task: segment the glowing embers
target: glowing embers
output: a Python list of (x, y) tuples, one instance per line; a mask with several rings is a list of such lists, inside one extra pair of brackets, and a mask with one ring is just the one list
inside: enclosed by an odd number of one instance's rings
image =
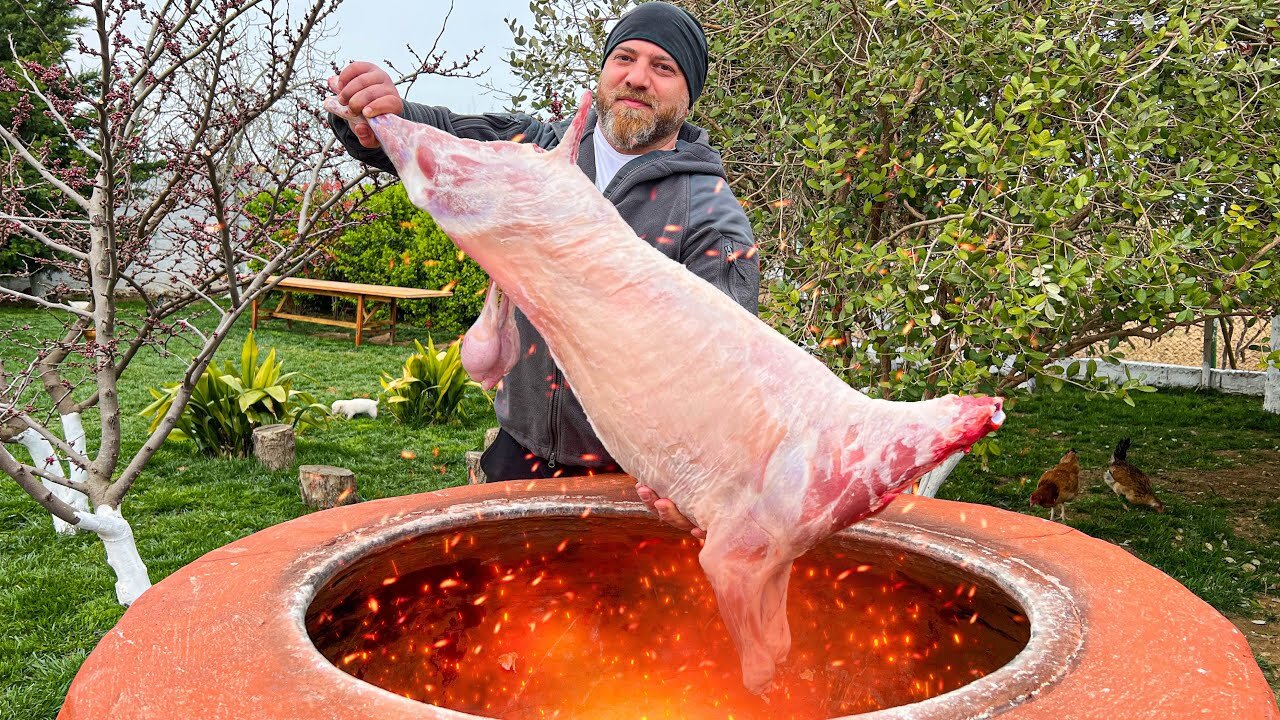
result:
[(836, 537), (796, 562), (789, 593), (793, 649), (767, 702), (743, 690), (738, 657), (718, 615), (713, 595), (697, 561), (698, 542), (645, 519), (593, 518), (533, 518), (481, 523), (466, 531), (420, 537), (361, 559), (322, 588), (308, 612), (307, 626), (319, 651), (347, 673), (406, 697), (476, 715), (506, 718), (737, 718), (821, 718), (858, 713), (915, 702), (957, 688), (1004, 665), (1027, 643), (1027, 620), (1002, 591), (935, 562)]

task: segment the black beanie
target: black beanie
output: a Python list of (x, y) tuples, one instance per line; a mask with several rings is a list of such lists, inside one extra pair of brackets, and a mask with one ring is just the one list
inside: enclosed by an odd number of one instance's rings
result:
[(691, 107), (701, 93), (706, 81), (708, 62), (708, 49), (703, 29), (695, 18), (687, 11), (665, 2), (655, 1), (644, 3), (622, 16), (607, 38), (602, 64), (619, 45), (628, 40), (644, 40), (654, 43), (670, 54), (679, 66), (687, 81)]

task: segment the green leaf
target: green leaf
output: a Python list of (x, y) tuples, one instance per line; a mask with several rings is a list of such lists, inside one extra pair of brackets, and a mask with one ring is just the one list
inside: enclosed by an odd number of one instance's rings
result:
[(255, 403), (267, 396), (267, 392), (260, 390), (250, 390), (239, 397), (238, 401), (238, 405), (241, 411), (246, 411)]

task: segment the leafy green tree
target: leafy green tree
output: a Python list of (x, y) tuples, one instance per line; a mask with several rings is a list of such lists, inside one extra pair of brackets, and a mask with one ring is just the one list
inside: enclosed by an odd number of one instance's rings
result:
[[(1111, 384), (1065, 358), (1090, 350), (1117, 359), (1127, 338), (1153, 338), (1212, 317), (1270, 315), (1280, 306), (1275, 263), (1280, 235), (1280, 62), (1280, 32), (1274, 3), (1259, 1), (1178, 2), (1158, 7), (1129, 0), (996, 1), (988, 0), (904, 0), (767, 2), (686, 0), (708, 31), (713, 73), (692, 119), (712, 131), (739, 194), (752, 211), (771, 296), (761, 311), (768, 322), (817, 353), (846, 381), (887, 397), (912, 398), (948, 392), (1002, 393), (1032, 377), (1055, 387), (1073, 381), (1125, 398), (1137, 383)], [(594, 78), (607, 22), (628, 4), (613, 0), (558, 0), (535, 6), (531, 29), (513, 23), (516, 47), (507, 60), (537, 98), (518, 100), (542, 110)]]
[(327, 263), (321, 271), (326, 278), (351, 282), (434, 289), (448, 287), (454, 292), (452, 297), (440, 300), (403, 302), (403, 307), (411, 319), (428, 322), (433, 327), (463, 330), (480, 314), (489, 277), (475, 262), (459, 251), (429, 215), (411, 204), (402, 185), (397, 184), (373, 194), (365, 205), (371, 219), (357, 224), (346, 231), (326, 249)]
[[(59, 0), (13, 0), (0, 5), (0, 71), (11, 77), (21, 77), (22, 70), (16, 60), (33, 61), (45, 66), (57, 65), (71, 48), (71, 38), (86, 21), (74, 13), (75, 6)], [(48, 153), (59, 162), (64, 164), (71, 159), (74, 149), (72, 145), (60, 142), (61, 127), (44, 113), (35, 110), (27, 91), (0, 87), (0, 124), (14, 127), (17, 136), (37, 151)], [(0, 167), (10, 167), (24, 179), (18, 185), (27, 189), (0, 208), (0, 212), (13, 212), (27, 216), (40, 214), (64, 201), (54, 192), (40, 184), (36, 172), (27, 165), (12, 163), (12, 150), (0, 142)], [(47, 247), (21, 234), (7, 232), (0, 222), (0, 274), (23, 270), (28, 266), (23, 258), (49, 258), (53, 255)], [(54, 84), (36, 81), (47, 92), (58, 89)]]

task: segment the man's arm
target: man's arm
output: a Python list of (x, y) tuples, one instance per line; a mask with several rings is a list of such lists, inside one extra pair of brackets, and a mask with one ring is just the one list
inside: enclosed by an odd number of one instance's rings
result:
[(760, 283), (759, 259), (756, 255), (753, 232), (743, 209), (721, 178), (699, 175), (691, 180), (690, 195), (690, 226), (679, 259), (688, 269), (714, 285), (752, 313), (757, 315)]
[[(388, 74), (378, 66), (365, 62), (353, 62), (327, 81), (329, 88), (337, 97), (338, 102), (364, 118), (372, 118), (382, 114), (396, 114), (412, 121), (428, 124), (458, 137), (482, 141), (509, 140), (517, 135), (527, 133), (536, 122), (528, 116), (496, 114), (467, 116), (454, 114), (447, 109), (405, 102)], [(383, 151), (367, 122), (349, 121), (330, 114), (330, 125), (338, 139), (355, 159), (394, 174), (395, 169)]]
[(638, 484), (636, 488), (637, 494), (650, 510), (658, 515), (661, 521), (679, 530), (690, 532), (696, 539), (706, 539), (706, 531), (696, 526), (677, 510), (675, 505), (670, 499), (662, 498), (650, 487)]
[[(490, 114), (476, 115), (457, 115), (442, 107), (434, 107), (406, 101), (403, 105), (402, 117), (409, 120), (430, 125), (461, 138), (483, 141), (510, 140), (518, 135), (527, 134), (536, 122), (533, 118), (523, 115)], [(330, 114), (329, 123), (336, 136), (354, 159), (394, 174), (395, 168), (380, 147), (370, 148), (363, 145), (356, 133), (343, 118)]]

